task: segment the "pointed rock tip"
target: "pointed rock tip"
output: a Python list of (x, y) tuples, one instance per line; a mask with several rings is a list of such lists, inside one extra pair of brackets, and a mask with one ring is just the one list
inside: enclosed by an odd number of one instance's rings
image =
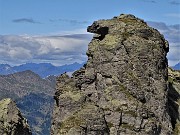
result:
[(0, 100), (0, 107), (2, 107), (9, 104), (10, 102), (14, 102), (11, 100), (13, 99), (7, 98)]

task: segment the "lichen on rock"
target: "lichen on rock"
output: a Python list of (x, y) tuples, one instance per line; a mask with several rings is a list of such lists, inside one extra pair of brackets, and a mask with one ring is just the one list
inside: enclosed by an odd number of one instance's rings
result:
[(179, 109), (180, 105), (180, 71), (171, 69), (172, 68), (168, 68), (168, 80), (169, 84), (168, 99), (169, 114), (171, 118), (171, 122), (174, 130), (173, 133), (173, 135), (179, 135), (180, 133), (180, 107)]
[(168, 135), (172, 134), (172, 128), (171, 119), (168, 113), (168, 109), (167, 105), (168, 101), (168, 72), (167, 67), (168, 65), (166, 55), (169, 49), (168, 47), (168, 43), (160, 33), (155, 29), (150, 27), (142, 20), (132, 15), (127, 15), (123, 14), (108, 20), (103, 20), (95, 21), (92, 25), (88, 27), (88, 32), (95, 33), (95, 34), (92, 40), (89, 44), (87, 54), (88, 60), (84, 67), (74, 73), (71, 78), (64, 74), (60, 75), (57, 81), (57, 90), (54, 97), (56, 101), (53, 116), (51, 131), (51, 135), (134, 135)]
[(22, 116), (18, 108), (17, 108), (15, 103), (9, 98), (8, 98), (0, 101), (0, 134), (3, 135), (32, 135), (31, 131), (30, 130), (29, 126), (26, 119)]

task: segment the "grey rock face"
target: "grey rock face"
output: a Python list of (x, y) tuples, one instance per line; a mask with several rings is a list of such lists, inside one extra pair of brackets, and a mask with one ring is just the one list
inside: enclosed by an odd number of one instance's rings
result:
[(21, 114), (19, 110), (16, 106), (16, 105), (11, 99), (7, 98), (0, 101), (0, 134), (3, 135), (32, 135), (31, 130), (30, 132), (29, 125), (27, 123), (27, 121)]
[(177, 71), (170, 68), (168, 68), (168, 80), (169, 84), (168, 99), (169, 114), (171, 117), (171, 121), (174, 131), (173, 130), (173, 135), (179, 135), (180, 133), (180, 71)]
[(92, 25), (88, 27), (88, 31), (96, 34), (95, 35), (89, 45), (87, 53), (88, 59), (87, 64), (82, 68), (74, 73), (71, 78), (64, 74), (59, 77), (57, 81), (57, 90), (54, 97), (56, 101), (53, 116), (51, 131), (51, 135), (170, 135), (172, 132), (172, 127), (170, 118), (168, 114), (167, 99), (168, 86), (167, 79), (168, 81), (167, 62), (166, 55), (169, 49), (168, 47), (168, 43), (164, 38), (157, 30), (150, 27), (142, 20), (132, 15), (124, 15), (124, 14), (109, 20), (103, 20), (95, 21)]

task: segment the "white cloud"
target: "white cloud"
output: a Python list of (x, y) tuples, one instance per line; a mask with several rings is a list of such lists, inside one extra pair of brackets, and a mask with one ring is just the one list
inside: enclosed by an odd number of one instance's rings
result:
[(8, 53), (8, 55), (12, 58), (21, 59), (25, 58), (28, 59), (32, 58), (31, 51), (25, 48), (19, 47), (13, 47), (15, 48), (11, 48)]
[(9, 35), (5, 36), (0, 35), (0, 54), (1, 52), (0, 58), (0, 62), (3, 63), (20, 64), (26, 62), (49, 62), (56, 65), (69, 64), (75, 62), (84, 62), (86, 59), (85, 53), (87, 49), (88, 44), (92, 36), (87, 34), (81, 34), (83, 35), (78, 34), (80, 35), (75, 35), (55, 36), (34, 36), (36, 37), (30, 36), (13, 36)]
[(91, 33), (87, 33), (87, 29), (85, 28), (81, 28), (83, 29), (77, 29), (71, 30), (67, 31), (69, 30), (65, 31), (58, 31), (60, 32), (56, 31), (58, 32), (48, 33), (48, 35), (53, 35), (51, 36), (55, 35), (59, 35), (62, 36), (67, 35), (71, 35), (82, 34), (86, 34), (84, 35), (88, 34), (92, 34)]
[[(87, 58), (86, 53), (87, 47), (92, 37), (92, 35), (91, 34), (87, 34), (83, 28), (82, 30), (78, 30), (74, 32), (75, 33), (84, 33), (82, 34), (73, 34), (73, 32), (71, 31), (64, 32), (65, 35), (56, 36), (50, 35), (52, 36), (35, 36), (21, 35), (23, 36), (8, 35), (4, 36), (0, 35), (0, 63), (19, 64), (21, 64), (27, 62), (37, 62), (35, 63), (44, 62), (49, 62), (55, 65), (69, 64), (74, 62), (78, 62), (80, 63), (85, 62)], [(168, 54), (169, 65), (172, 66), (179, 62), (180, 62), (180, 24), (172, 25), (168, 25), (162, 22), (148, 22), (149, 25), (153, 27), (158, 29), (165, 37), (169, 42), (170, 46), (170, 51)]]

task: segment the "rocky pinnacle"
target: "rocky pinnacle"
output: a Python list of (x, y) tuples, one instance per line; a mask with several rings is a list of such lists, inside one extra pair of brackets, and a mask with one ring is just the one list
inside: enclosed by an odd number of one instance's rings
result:
[(73, 73), (72, 78), (65, 74), (63, 74), (57, 78), (57, 89), (54, 98), (56, 101), (54, 109), (51, 131), (51, 135), (172, 135), (172, 129), (171, 120), (168, 111), (167, 103), (168, 83), (168, 74), (167, 67), (168, 65), (166, 55), (169, 50), (168, 43), (160, 33), (155, 29), (150, 27), (142, 20), (132, 15), (127, 15), (123, 14), (108, 20), (102, 20), (96, 21), (86, 30), (89, 32), (94, 33), (94, 37), (89, 44), (87, 54), (88, 60), (84, 67)]
[(15, 102), (14, 102), (9, 98), (8, 98), (0, 101), (0, 135), (32, 135), (31, 130), (30, 132), (29, 126), (26, 119), (22, 116), (19, 110), (16, 106)]

